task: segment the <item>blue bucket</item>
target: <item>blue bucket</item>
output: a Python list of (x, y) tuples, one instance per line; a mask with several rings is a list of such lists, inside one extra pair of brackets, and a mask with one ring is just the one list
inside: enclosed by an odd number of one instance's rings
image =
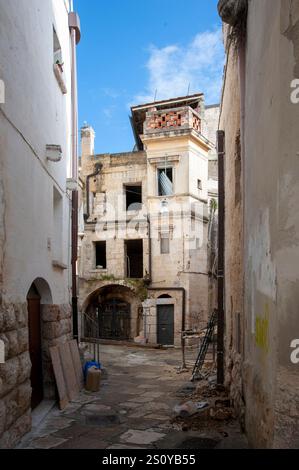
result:
[(86, 381), (86, 379), (88, 370), (92, 367), (96, 367), (96, 368), (101, 370), (102, 367), (100, 363), (95, 361), (90, 361), (86, 363), (85, 363), (83, 371), (84, 371), (84, 377)]

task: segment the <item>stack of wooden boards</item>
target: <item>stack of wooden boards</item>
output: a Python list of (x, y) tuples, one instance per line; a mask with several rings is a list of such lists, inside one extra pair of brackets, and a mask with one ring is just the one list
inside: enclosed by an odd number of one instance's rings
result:
[(84, 385), (83, 373), (77, 341), (73, 339), (72, 341), (66, 342), (50, 348), (50, 352), (59, 398), (59, 403), (60, 409), (64, 409), (70, 401), (74, 400), (78, 396)]

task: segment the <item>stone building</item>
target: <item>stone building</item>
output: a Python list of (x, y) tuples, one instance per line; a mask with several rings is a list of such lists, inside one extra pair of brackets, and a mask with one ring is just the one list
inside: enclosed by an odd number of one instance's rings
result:
[(5, 98), (0, 106), (0, 342), (5, 351), (5, 362), (0, 365), (0, 448), (11, 448), (30, 429), (32, 412), (43, 399), (55, 400), (55, 389), (50, 360), (49, 347), (70, 338), (72, 329), (70, 298), (70, 193), (66, 182), (71, 173), (71, 133), (72, 129), (71, 68), (71, 44), (69, 24), (70, 2), (66, 0), (0, 0), (0, 78), (5, 87)]
[[(218, 120), (219, 106), (205, 107), (203, 94), (190, 96), (132, 107), (131, 121), (136, 143), (134, 151), (130, 153), (94, 155), (94, 130), (87, 125), (81, 129), (82, 151), (80, 177), (83, 183), (85, 224), (80, 237), (79, 282), (79, 304), (84, 315), (82, 334), (86, 336), (94, 324), (94, 334), (103, 339), (132, 340), (137, 337), (150, 343), (180, 346), (182, 329), (195, 329), (206, 323), (208, 315), (208, 279), (207, 246), (210, 189), (209, 174), (209, 157), (213, 162), (215, 158), (215, 139), (209, 139), (208, 131), (215, 136)], [(215, 186), (211, 178), (211, 191), (217, 191)]]
[(299, 368), (291, 359), (293, 339), (298, 338), (299, 247), (298, 186), (299, 171), (298, 162), (299, 136), (298, 132), (299, 112), (298, 96), (299, 62), (299, 1), (277, 0), (220, 0), (219, 11), (224, 23), (224, 40), (226, 52), (226, 62), (219, 129), (225, 132), (225, 302), (226, 328), (226, 385), (230, 388), (236, 409), (240, 415), (252, 447), (276, 447), (299, 448)]

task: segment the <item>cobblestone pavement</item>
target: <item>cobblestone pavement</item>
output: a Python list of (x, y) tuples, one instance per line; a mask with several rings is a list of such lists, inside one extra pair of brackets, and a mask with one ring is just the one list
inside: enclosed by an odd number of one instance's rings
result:
[[(182, 442), (187, 441), (193, 442), (199, 435), (191, 432), (183, 432), (178, 425), (171, 423), (174, 415), (173, 409), (182, 399), (177, 392), (189, 383), (190, 372), (178, 374), (176, 369), (180, 366), (181, 354), (179, 350), (157, 350), (120, 346), (110, 346), (104, 345), (101, 351), (101, 361), (107, 372), (107, 377), (103, 378), (100, 392), (96, 393), (83, 392), (63, 411), (54, 408), (37, 428), (33, 429), (29, 436), (21, 443), (20, 448), (47, 449), (51, 448), (62, 449), (92, 449), (181, 448)], [(220, 432), (215, 439), (220, 440)], [(232, 434), (237, 432), (234, 427)]]

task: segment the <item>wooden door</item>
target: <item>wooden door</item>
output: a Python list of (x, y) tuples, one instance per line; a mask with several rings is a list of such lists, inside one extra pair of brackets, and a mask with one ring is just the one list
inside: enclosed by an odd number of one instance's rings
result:
[(40, 404), (43, 399), (43, 382), (42, 359), (41, 325), (40, 308), (40, 298), (36, 295), (32, 295), (27, 298), (28, 306), (28, 314), (29, 336), (29, 348), (31, 363), (31, 382), (32, 390), (31, 405), (32, 409), (36, 408)]
[(158, 344), (167, 346), (174, 345), (174, 305), (161, 305), (157, 307), (157, 340)]

